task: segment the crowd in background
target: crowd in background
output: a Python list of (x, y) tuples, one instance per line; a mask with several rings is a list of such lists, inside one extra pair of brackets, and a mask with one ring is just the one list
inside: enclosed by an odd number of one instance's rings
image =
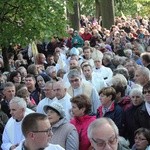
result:
[[(51, 143), (60, 145), (67, 150), (83, 150), (92, 149), (91, 142), (87, 135), (89, 124), (99, 118), (106, 117), (112, 119), (116, 125), (119, 131), (119, 135), (125, 138), (129, 143), (123, 140), (122, 145), (127, 146), (134, 150), (144, 150), (150, 146), (150, 20), (146, 17), (136, 16), (135, 18), (129, 17), (115, 17), (115, 24), (109, 29), (101, 27), (102, 20), (98, 21), (89, 17), (81, 16), (80, 25), (81, 26), (79, 32), (70, 27), (67, 30), (68, 37), (61, 37), (63, 38), (53, 37), (50, 41), (36, 42), (38, 53), (33, 55), (33, 48), (30, 44), (25, 49), (18, 45), (10, 49), (8, 55), (10, 72), (5, 71), (3, 56), (0, 57), (0, 100), (1, 105), (0, 114), (0, 128), (2, 148), (4, 150), (15, 149), (24, 137), (21, 130), (21, 123), (25, 115), (34, 112), (47, 114), (52, 127), (53, 135), (51, 139)], [(15, 132), (19, 132), (17, 138)], [(23, 99), (26, 104), (20, 101)], [(19, 105), (14, 105), (15, 102)], [(13, 135), (16, 139), (13, 139)]]

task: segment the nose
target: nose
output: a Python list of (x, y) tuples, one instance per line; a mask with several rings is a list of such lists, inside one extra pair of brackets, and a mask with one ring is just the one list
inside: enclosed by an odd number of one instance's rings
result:
[(104, 150), (112, 150), (111, 146), (107, 143), (106, 144)]

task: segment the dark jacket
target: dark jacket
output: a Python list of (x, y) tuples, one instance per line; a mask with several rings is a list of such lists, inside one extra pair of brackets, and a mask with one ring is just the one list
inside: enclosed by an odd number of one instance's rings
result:
[(5, 100), (1, 101), (1, 109), (10, 119), (11, 116), (8, 102), (4, 99)]
[(111, 118), (115, 123), (119, 129), (119, 132), (122, 132), (122, 124), (123, 126), (122, 122), (123, 116), (123, 111), (121, 107), (117, 104), (113, 102), (109, 110), (104, 115), (103, 110), (103, 106), (101, 106), (98, 108), (96, 117), (98, 118), (103, 117)]
[(129, 140), (130, 144), (130, 147), (132, 147), (134, 143), (134, 133), (137, 128), (136, 125), (134, 117), (135, 119), (135, 113), (137, 110), (143, 103), (141, 105), (137, 106), (132, 105), (132, 106), (125, 111), (123, 118), (124, 129), (122, 130), (124, 131), (123, 134), (124, 137)]
[(145, 103), (143, 105), (138, 108), (135, 114), (135, 120), (137, 129), (141, 127), (145, 128), (150, 129), (150, 117), (148, 113), (146, 108)]

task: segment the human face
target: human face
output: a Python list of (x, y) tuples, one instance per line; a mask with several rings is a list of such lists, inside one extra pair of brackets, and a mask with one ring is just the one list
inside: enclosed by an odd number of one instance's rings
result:
[(48, 98), (53, 99), (55, 96), (55, 92), (53, 90), (53, 85), (51, 84), (47, 85), (46, 84), (44, 88), (45, 96)]
[(70, 60), (70, 64), (69, 62), (70, 68), (72, 68), (76, 66), (78, 66), (78, 62), (75, 60)]
[(55, 92), (55, 96), (56, 96), (58, 100), (63, 98), (66, 94), (66, 88), (63, 88), (65, 87), (60, 84), (62, 83), (56, 83), (55, 85), (54, 83), (53, 90)]
[(14, 98), (16, 91), (14, 86), (10, 87), (6, 87), (3, 92), (4, 96), (5, 96), (6, 100), (10, 101), (13, 97)]
[(22, 77), (26, 77), (27, 75), (27, 70), (24, 68), (20, 69), (19, 72), (20, 72)]
[(143, 94), (146, 102), (150, 103), (150, 88), (148, 89), (143, 89)]
[(25, 78), (25, 84), (27, 87), (28, 88), (36, 86), (35, 85), (35, 80), (31, 77), (27, 77), (29, 78)]
[(72, 77), (74, 78), (70, 78), (69, 81), (73, 89), (76, 89), (80, 87), (81, 83), (81, 78), (77, 77)]
[(21, 74), (19, 72), (16, 76), (15, 75), (13, 79), (15, 83), (20, 83), (21, 81)]
[(135, 146), (137, 150), (145, 150), (148, 145), (148, 141), (147, 140), (142, 133), (137, 134), (135, 136), (135, 140), (134, 138), (135, 142)]
[(85, 59), (90, 59), (91, 57), (91, 53), (90, 49), (85, 49), (83, 52)]
[(51, 126), (52, 125), (56, 123), (60, 120), (60, 115), (57, 115), (59, 114), (54, 111), (55, 110), (49, 109), (46, 113), (50, 122)]
[(39, 59), (40, 63), (44, 63), (46, 59), (45, 55), (44, 54), (40, 55), (40, 59), (39, 57), (40, 61)]
[(104, 124), (101, 126), (93, 129), (92, 136), (92, 138), (90, 139), (92, 147), (96, 150), (117, 150), (118, 148), (118, 135), (116, 135), (114, 131), (110, 125), (108, 124)]
[(11, 101), (9, 106), (10, 110), (10, 113), (13, 118), (14, 119), (15, 119), (19, 121), (21, 121), (23, 119), (25, 111), (25, 109), (20, 107), (17, 103), (11, 103)]
[(43, 89), (45, 85), (45, 82), (42, 76), (40, 74), (37, 78), (37, 82), (40, 89)]
[(128, 70), (130, 77), (132, 77), (133, 79), (135, 72), (135, 66), (132, 62), (128, 62), (123, 66)]
[(100, 94), (100, 98), (101, 104), (105, 107), (109, 107), (112, 102), (111, 98), (111, 94), (110, 96), (107, 96), (102, 93)]
[(83, 73), (84, 75), (87, 80), (92, 78), (92, 70), (90, 66), (85, 66), (87, 67), (83, 67)]
[(135, 106), (139, 106), (143, 101), (142, 95), (141, 95), (137, 93), (138, 94), (135, 93), (130, 96), (131, 98), (132, 104)]
[(134, 77), (135, 83), (142, 85), (144, 85), (145, 81), (143, 74), (138, 70), (135, 71), (135, 76)]
[(72, 108), (72, 115), (75, 117), (85, 116), (84, 115), (85, 108), (78, 109), (80, 108), (76, 105), (78, 104), (72, 103), (71, 102)]
[(33, 130), (32, 133), (32, 138), (36, 148), (34, 149), (41, 149), (47, 147), (51, 139), (52, 135), (51, 127), (50, 123), (48, 119), (44, 120), (42, 120), (38, 121), (38, 130), (34, 132)]
[(102, 61), (101, 60), (98, 60), (94, 61), (94, 63), (96, 68), (100, 68), (102, 64)]

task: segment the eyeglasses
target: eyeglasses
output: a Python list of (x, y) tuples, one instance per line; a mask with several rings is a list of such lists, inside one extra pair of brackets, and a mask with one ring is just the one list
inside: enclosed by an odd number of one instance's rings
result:
[(47, 135), (51, 135), (52, 133), (52, 128), (49, 128), (49, 129), (41, 131), (31, 131), (34, 133), (47, 133)]
[(142, 94), (148, 94), (146, 93), (150, 94), (150, 90), (146, 90), (142, 92), (144, 93)]
[(135, 137), (134, 140), (140, 141), (144, 141), (147, 140), (147, 139), (139, 137)]
[(70, 83), (79, 82), (80, 79), (75, 79), (73, 80), (69, 80)]
[(100, 147), (104, 148), (106, 145), (106, 144), (111, 145), (113, 145), (117, 143), (117, 138), (118, 140), (117, 136), (113, 137), (112, 137), (106, 141), (102, 140), (98, 139), (100, 140), (96, 140), (93, 138), (91, 139), (95, 142), (93, 143), (96, 143), (97, 146)]

